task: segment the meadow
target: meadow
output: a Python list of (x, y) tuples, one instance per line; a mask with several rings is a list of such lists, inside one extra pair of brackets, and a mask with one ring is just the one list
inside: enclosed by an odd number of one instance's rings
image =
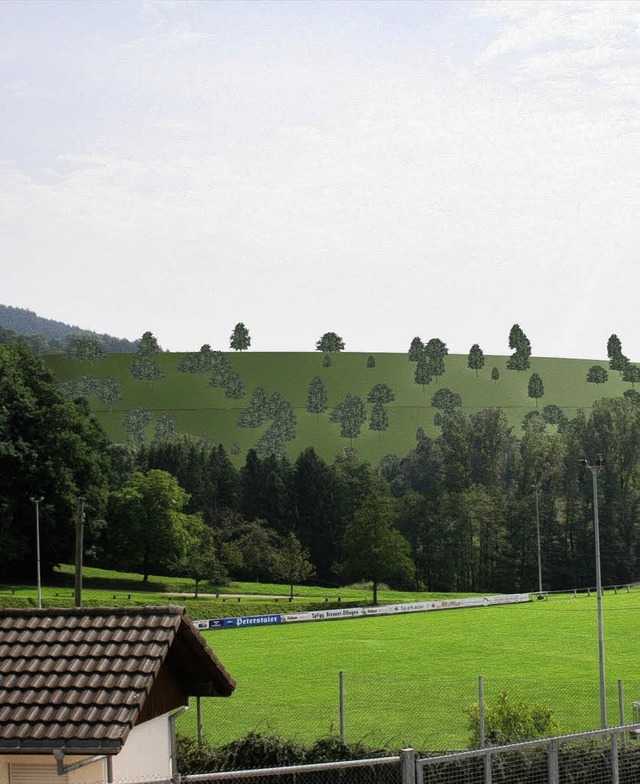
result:
[[(544, 382), (544, 395), (538, 402), (538, 408), (553, 404), (560, 407), (568, 418), (574, 417), (578, 408), (588, 409), (601, 397), (619, 397), (632, 385), (622, 381), (618, 372), (611, 372), (605, 384), (586, 383), (587, 370), (594, 364), (609, 365), (606, 361), (531, 357), (531, 368), (522, 372), (506, 370), (506, 356), (487, 356), (485, 367), (477, 374), (467, 367), (467, 356), (450, 354), (446, 359), (444, 375), (432, 381), (424, 390), (414, 382), (415, 363), (408, 361), (406, 354), (374, 354), (375, 368), (367, 367), (368, 354), (344, 352), (333, 357), (332, 367), (323, 368), (321, 352), (292, 353), (288, 352), (230, 352), (227, 356), (233, 369), (240, 373), (246, 384), (246, 395), (240, 400), (227, 399), (222, 389), (208, 386), (208, 373), (181, 373), (176, 369), (185, 354), (166, 353), (155, 355), (166, 374), (163, 379), (151, 382), (132, 378), (130, 373), (131, 355), (111, 354), (93, 365), (88, 360), (74, 360), (61, 355), (47, 355), (45, 360), (61, 382), (88, 374), (102, 380), (112, 376), (120, 384), (123, 399), (111, 407), (104, 405), (93, 395), (89, 397), (91, 408), (111, 439), (117, 443), (126, 439), (123, 419), (134, 408), (142, 406), (154, 419), (145, 429), (148, 440), (153, 436), (156, 417), (163, 413), (171, 415), (179, 431), (207, 438), (223, 445), (237, 465), (243, 464), (247, 449), (255, 446), (268, 425), (257, 428), (237, 427), (238, 417), (249, 404), (253, 391), (260, 385), (270, 394), (278, 391), (293, 404), (297, 417), (296, 437), (287, 443), (287, 451), (293, 458), (310, 445), (325, 459), (332, 460), (350, 441), (339, 436), (339, 425), (329, 422), (330, 411), (349, 393), (359, 395), (364, 401), (374, 384), (386, 383), (394, 392), (396, 398), (386, 406), (390, 422), (388, 430), (380, 434), (364, 425), (354, 444), (363, 458), (376, 462), (388, 453), (403, 455), (415, 446), (416, 429), (421, 426), (427, 435), (438, 435), (433, 416), (438, 412), (431, 404), (432, 394), (445, 386), (461, 395), (463, 411), (471, 413), (486, 407), (500, 407), (505, 413), (511, 426), (519, 431), (524, 415), (536, 408), (536, 401), (528, 397), (528, 382), (532, 373), (538, 373)], [(317, 416), (306, 411), (307, 390), (314, 376), (321, 376), (328, 394), (328, 410)], [(496, 382), (490, 378), (493, 366), (499, 368), (500, 378)]]
[[(231, 698), (203, 700), (204, 736), (218, 745), (253, 730), (306, 741), (339, 732), (339, 672), (345, 673), (345, 732), (346, 738), (389, 749), (405, 745), (434, 750), (465, 748), (469, 740), (465, 708), (478, 700), (478, 676), (483, 675), (486, 702), (495, 701), (500, 691), (507, 691), (509, 700), (550, 706), (560, 733), (599, 727), (599, 703), (596, 598), (592, 594), (560, 595), (522, 605), (452, 610), (397, 616), (205, 632), (209, 644), (239, 684)], [(632, 721), (632, 703), (640, 698), (640, 685), (635, 640), (640, 610), (640, 590), (606, 592), (603, 599), (609, 725), (619, 724), (618, 681), (622, 679), (627, 721)], [(180, 731), (195, 733), (195, 707), (181, 719)]]

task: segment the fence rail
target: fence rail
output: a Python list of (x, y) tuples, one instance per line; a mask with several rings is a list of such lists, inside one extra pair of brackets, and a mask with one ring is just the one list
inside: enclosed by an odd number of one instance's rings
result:
[(224, 771), (176, 776), (175, 784), (193, 784), (212, 781), (250, 781), (254, 784), (331, 784), (337, 782), (344, 784), (559, 784), (578, 781), (582, 784), (636, 784), (640, 779), (640, 744), (634, 739), (640, 731), (640, 723), (492, 747), (421, 757), (411, 749), (403, 749), (399, 755), (379, 758), (235, 771)]

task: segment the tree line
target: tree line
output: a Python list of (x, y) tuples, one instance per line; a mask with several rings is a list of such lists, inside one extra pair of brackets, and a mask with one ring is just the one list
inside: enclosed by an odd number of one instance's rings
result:
[[(599, 478), (599, 512), (603, 583), (620, 584), (636, 580), (640, 569), (640, 408), (636, 397), (604, 398), (569, 421), (562, 412), (531, 411), (516, 433), (500, 409), (489, 408), (470, 414), (455, 406), (441, 409), (436, 437), (430, 438), (419, 428), (414, 448), (406, 455), (386, 455), (376, 467), (362, 459), (349, 447), (329, 462), (307, 447), (295, 459), (249, 450), (243, 466), (236, 469), (222, 445), (168, 430), (148, 445), (110, 443), (83, 399), (68, 400), (43, 362), (21, 345), (0, 346), (0, 577), (4, 582), (33, 576), (35, 569), (34, 498), (44, 498), (40, 505), (42, 562), (45, 570), (72, 559), (76, 500), (85, 497), (87, 560), (97, 565), (162, 573), (175, 572), (220, 582), (230, 578), (299, 582), (310, 578), (329, 585), (360, 579), (434, 591), (527, 591), (537, 587), (537, 524), (539, 520), (544, 589), (585, 587), (594, 584), (593, 500), (591, 475), (578, 462), (601, 455), (607, 463)], [(372, 389), (372, 400), (389, 400), (390, 389)], [(537, 520), (534, 488), (538, 488), (539, 515)]]

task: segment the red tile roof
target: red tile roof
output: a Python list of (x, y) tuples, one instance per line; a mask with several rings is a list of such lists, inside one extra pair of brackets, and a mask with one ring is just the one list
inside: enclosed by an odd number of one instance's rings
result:
[[(186, 703), (186, 696), (228, 696), (235, 689), (235, 683), (179, 606), (135, 608), (97, 608), (0, 611), (0, 753), (62, 749), (68, 753), (88, 751), (117, 754), (134, 724)], [(151, 698), (147, 699), (161, 671), (165, 672)]]

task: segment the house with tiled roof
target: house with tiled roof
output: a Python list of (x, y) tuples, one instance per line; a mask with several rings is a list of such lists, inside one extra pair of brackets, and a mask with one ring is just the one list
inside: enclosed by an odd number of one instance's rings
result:
[(175, 716), (185, 710), (190, 696), (230, 696), (236, 684), (180, 606), (129, 608), (20, 609), (0, 610), (0, 784), (56, 784), (80, 782), (102, 783), (170, 778), (175, 772)]

